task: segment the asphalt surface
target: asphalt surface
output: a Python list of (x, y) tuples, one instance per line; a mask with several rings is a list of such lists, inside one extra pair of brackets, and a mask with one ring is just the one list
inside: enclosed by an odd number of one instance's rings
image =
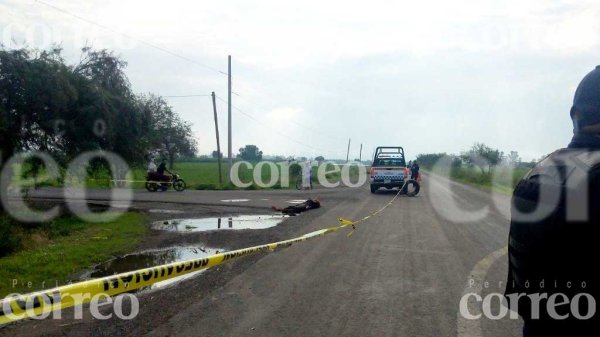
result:
[[(154, 336), (496, 336), (519, 336), (522, 322), (512, 318), (467, 320), (458, 312), (462, 294), (473, 292), (481, 294), (503, 293), (507, 270), (506, 257), (502, 250), (507, 244), (509, 196), (495, 194), (433, 176), (425, 176), (421, 192), (417, 197), (400, 197), (383, 212), (360, 225), (351, 237), (345, 232), (338, 232), (256, 258), (226, 279), (211, 288), (210, 293), (200, 293), (191, 301), (182, 289), (190, 283), (182, 283), (171, 290), (173, 298), (186, 297), (184, 304), (148, 298), (141, 304), (156, 313), (151, 323), (148, 315), (130, 322), (119, 333), (137, 335), (141, 332)], [(292, 219), (294, 225), (284, 234), (293, 236), (337, 224), (337, 218), (358, 219), (384, 206), (396, 193), (383, 191), (371, 195), (366, 185), (360, 188), (344, 188), (309, 191), (194, 191), (162, 193), (135, 192), (134, 206), (172, 208), (196, 205), (204, 207), (263, 208), (273, 205), (285, 206), (290, 200), (317, 197), (324, 201), (323, 208), (314, 215)], [(35, 198), (61, 198), (61, 191), (49, 189), (32, 192)], [(106, 191), (93, 191), (87, 198), (100, 201), (106, 198)], [(470, 304), (471, 314), (481, 313), (481, 306)], [(85, 333), (104, 334), (92, 324)], [(77, 330), (64, 330), (64, 334), (77, 335)], [(4, 332), (21, 331), (17, 325)], [(165, 310), (163, 306), (174, 306), (177, 310)], [(43, 323), (36, 322), (38, 329), (43, 329)], [(485, 214), (473, 215), (484, 208)]]

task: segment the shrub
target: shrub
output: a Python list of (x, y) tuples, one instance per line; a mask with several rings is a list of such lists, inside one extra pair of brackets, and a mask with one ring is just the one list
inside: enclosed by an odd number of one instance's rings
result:
[(0, 257), (6, 256), (16, 251), (20, 248), (21, 244), (17, 229), (17, 224), (13, 220), (6, 216), (0, 216)]

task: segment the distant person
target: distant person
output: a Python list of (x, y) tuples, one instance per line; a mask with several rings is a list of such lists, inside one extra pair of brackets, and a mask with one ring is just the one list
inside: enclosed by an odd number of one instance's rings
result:
[[(158, 167), (156, 171), (157, 180), (167, 182), (171, 180), (171, 176), (166, 175), (165, 172), (167, 172), (172, 175), (174, 174), (166, 168), (166, 164), (165, 160), (161, 160), (161, 162)], [(161, 184), (161, 188), (164, 192), (167, 189), (167, 185)]]
[[(600, 65), (582, 80), (576, 91), (570, 113), (573, 123), (574, 136), (567, 148), (558, 150), (544, 159), (519, 182), (513, 193), (508, 251), (509, 268), (506, 295), (511, 308), (517, 308), (524, 321), (523, 336), (596, 336), (600, 333), (596, 308), (598, 301), (598, 249), (600, 218)], [(592, 300), (595, 315), (586, 319), (581, 318), (589, 313)]]
[(303, 168), (303, 172), (302, 179), (303, 188), (308, 190), (312, 188), (312, 166), (310, 161), (306, 161), (304, 164)]
[(157, 171), (157, 167), (153, 159), (150, 159), (148, 165), (147, 172), (150, 173), (155, 173)]
[(417, 180), (419, 176), (419, 173), (420, 167), (415, 159), (412, 164), (410, 170), (411, 168), (411, 179), (413, 180)]
[(149, 158), (149, 160), (147, 170), (147, 180), (154, 181), (158, 181), (161, 179), (160, 178), (157, 172), (157, 167), (155, 163), (153, 158)]

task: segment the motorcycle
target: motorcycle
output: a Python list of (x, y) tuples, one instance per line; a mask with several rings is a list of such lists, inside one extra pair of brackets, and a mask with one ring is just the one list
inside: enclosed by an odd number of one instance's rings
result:
[(149, 192), (155, 192), (159, 190), (166, 191), (171, 185), (175, 191), (181, 192), (186, 189), (186, 184), (184, 180), (180, 178), (178, 174), (173, 174), (168, 181), (164, 181), (156, 179), (156, 175), (151, 173), (147, 173), (145, 187)]

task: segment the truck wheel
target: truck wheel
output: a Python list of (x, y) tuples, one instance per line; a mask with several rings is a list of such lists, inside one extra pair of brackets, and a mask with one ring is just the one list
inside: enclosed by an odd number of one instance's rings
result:
[(372, 185), (370, 185), (370, 189), (371, 193), (375, 193), (376, 192), (378, 188), (376, 186)]
[(418, 182), (414, 180), (408, 180), (402, 191), (402, 194), (406, 194), (407, 196), (412, 197), (416, 196), (419, 192), (420, 190), (420, 186)]

